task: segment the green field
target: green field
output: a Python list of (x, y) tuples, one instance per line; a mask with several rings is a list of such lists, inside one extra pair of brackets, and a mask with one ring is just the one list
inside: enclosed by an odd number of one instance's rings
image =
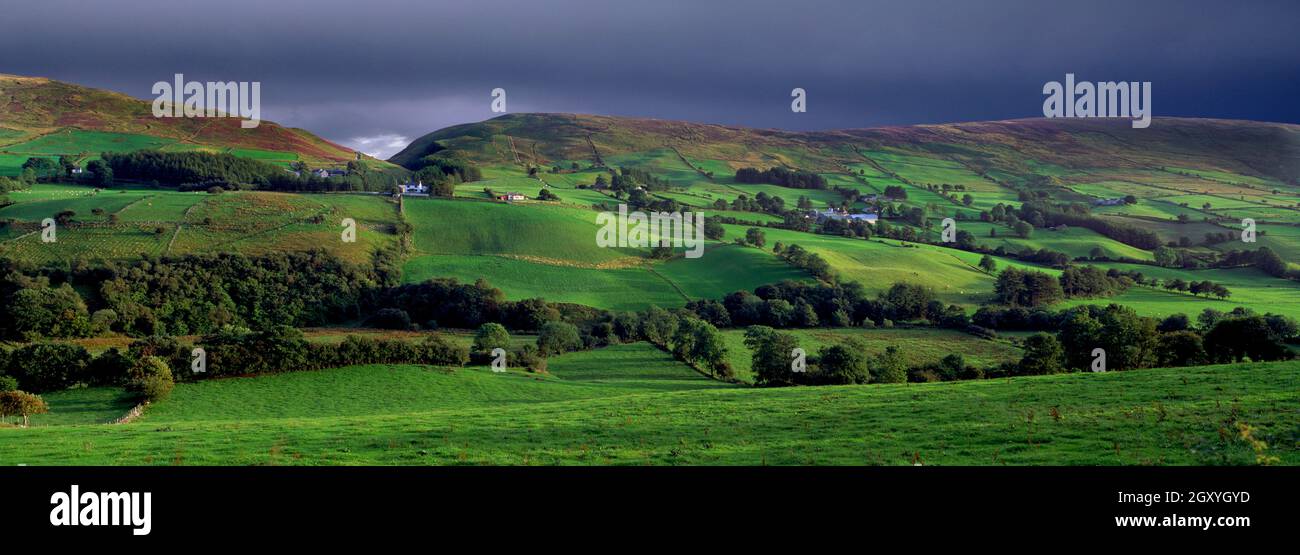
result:
[(1097, 267), (1139, 271), (1148, 277), (1156, 277), (1163, 281), (1178, 278), (1188, 281), (1208, 280), (1225, 285), (1233, 295), (1224, 300), (1195, 297), (1188, 293), (1181, 293), (1146, 287), (1136, 287), (1112, 299), (1066, 301), (1065, 305), (1118, 303), (1132, 308), (1144, 315), (1159, 316), (1182, 313), (1193, 317), (1207, 308), (1228, 312), (1239, 306), (1249, 308), (1261, 314), (1270, 312), (1300, 319), (1300, 283), (1276, 278), (1252, 268), (1232, 269), (1184, 270), (1142, 265), (1108, 263), (1097, 263)]
[(581, 265), (595, 265), (639, 254), (638, 249), (602, 248), (596, 244), (597, 226), (595, 211), (537, 203), (511, 204), (491, 202), (472, 202), (426, 199), (407, 199), (405, 205), (406, 217), (414, 227), (414, 245), (423, 254), (492, 255), (520, 255)]
[[(554, 359), (552, 376), (412, 366), (367, 366), (257, 378), (240, 378), (179, 385), (172, 397), (149, 408), (143, 417), (130, 424), (106, 425), (50, 418), (28, 429), (0, 428), (0, 464), (55, 465), (78, 464), (143, 465), (245, 464), (280, 465), (400, 464), (409, 465), (646, 465), (724, 464), (729, 465), (1028, 465), (1087, 465), (1254, 464), (1256, 453), (1223, 429), (1245, 422), (1281, 464), (1297, 464), (1295, 384), (1300, 377), (1300, 363), (1283, 363), (1092, 373), (948, 383), (764, 389), (729, 387), (709, 381), (644, 345), (630, 345)], [(53, 409), (113, 400), (112, 394), (72, 391), (50, 399)]]
[(731, 245), (710, 247), (699, 259), (676, 258), (662, 263), (647, 263), (630, 267), (599, 269), (551, 264), (498, 256), (464, 255), (429, 255), (415, 257), (404, 266), (403, 281), (414, 283), (437, 277), (454, 277), (468, 283), (483, 278), (513, 299), (541, 297), (551, 301), (583, 304), (611, 310), (641, 310), (653, 305), (661, 307), (678, 307), (693, 299), (720, 299), (725, 294), (787, 279), (809, 279), (806, 274), (783, 263), (769, 253)]
[(144, 149), (156, 149), (175, 143), (175, 140), (140, 134), (122, 133), (67, 129), (42, 136), (33, 140), (4, 147), (6, 152), (31, 156), (39, 155), (48, 156), (89, 154), (95, 156), (103, 152), (127, 152)]
[[(7, 195), (13, 204), (0, 208), (0, 218), (28, 224), (26, 231), (36, 230), (41, 220), (67, 210), (74, 211), (73, 225), (59, 227), (54, 243), (43, 243), (38, 235), (9, 234), (0, 237), (0, 254), (47, 264), (66, 264), (77, 259), (100, 260), (134, 258), (144, 254), (156, 255), (207, 252), (242, 252), (251, 254), (279, 250), (327, 249), (353, 261), (366, 261), (371, 251), (395, 241), (396, 205), (383, 195), (307, 195), (255, 192), (229, 192), (218, 195), (139, 187), (96, 189), (80, 185), (40, 184)], [(357, 243), (343, 243), (339, 237), (343, 218), (355, 218), (359, 227)]]
[[(800, 347), (813, 356), (823, 347), (839, 343), (850, 338), (860, 339), (871, 356), (879, 356), (889, 346), (897, 346), (908, 367), (937, 362), (951, 353), (960, 353), (968, 364), (984, 368), (1004, 362), (1019, 360), (1022, 354), (1019, 348), (1006, 341), (981, 339), (960, 331), (929, 328), (883, 328), (866, 330), (853, 328), (817, 328), (781, 330), (797, 337)], [(729, 352), (729, 360), (738, 378), (744, 381), (752, 381), (751, 352), (744, 346), (744, 329), (732, 329), (724, 332)]]

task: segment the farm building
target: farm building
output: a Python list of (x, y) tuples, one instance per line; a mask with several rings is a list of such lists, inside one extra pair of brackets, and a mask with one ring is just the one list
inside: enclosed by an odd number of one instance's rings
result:
[(430, 192), (428, 186), (423, 185), (422, 181), (416, 182), (409, 182), (398, 186), (403, 194), (426, 195)]
[(525, 200), (528, 198), (522, 194), (514, 192), (509, 192), (495, 197), (499, 200), (508, 202), (511, 201)]
[(869, 213), (850, 213), (844, 210), (838, 210), (828, 209), (820, 211), (815, 211), (811, 214), (820, 221), (828, 219), (854, 221), (863, 221), (869, 224), (874, 224), (878, 218), (877, 214)]

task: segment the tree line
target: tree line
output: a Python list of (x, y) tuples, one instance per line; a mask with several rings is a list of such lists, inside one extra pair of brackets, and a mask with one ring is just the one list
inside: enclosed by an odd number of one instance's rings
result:
[(740, 183), (751, 184), (770, 184), (799, 189), (828, 189), (827, 179), (818, 174), (802, 170), (791, 170), (781, 167), (775, 167), (764, 170), (749, 167), (737, 169), (735, 176), (735, 180)]

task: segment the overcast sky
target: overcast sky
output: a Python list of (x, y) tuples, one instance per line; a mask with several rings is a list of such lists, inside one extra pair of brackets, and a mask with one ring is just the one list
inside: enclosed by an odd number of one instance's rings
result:
[[(463, 2), (368, 0), (79, 1), (42, 0), (7, 4), (0, 39), (0, 72), (50, 77), (151, 98), (151, 84), (180, 73), (193, 80), (261, 81), (263, 119), (306, 128), (332, 140), (386, 157), (412, 139), (445, 126), (490, 118), (491, 89), (506, 88), (509, 111), (571, 112), (641, 116), (788, 129), (818, 129), (1032, 117), (1041, 115), (1043, 84), (1072, 72), (1085, 81), (1152, 81), (1154, 114), (1300, 122), (1300, 1), (1096, 1), (1084, 2), (939, 0), (877, 1), (755, 0), (476, 0)], [(808, 90), (808, 112), (792, 114), (789, 93), (794, 86)]]

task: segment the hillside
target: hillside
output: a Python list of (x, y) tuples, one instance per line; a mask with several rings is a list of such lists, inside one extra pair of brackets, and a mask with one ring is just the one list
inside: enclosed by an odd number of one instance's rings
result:
[(119, 93), (42, 78), (0, 74), (0, 170), (20, 164), (30, 156), (93, 155), (106, 151), (124, 152), (146, 148), (168, 151), (199, 151), (220, 152), (277, 162), (301, 160), (315, 166), (337, 166), (356, 158), (356, 152), (301, 129), (288, 128), (264, 119), (257, 128), (243, 129), (237, 118), (157, 118), (152, 115), (151, 102)]
[[(1211, 260), (1229, 251), (1267, 246), (1296, 268), (1300, 248), (1300, 125), (1160, 117), (1148, 129), (1133, 129), (1123, 121), (1038, 119), (808, 132), (752, 129), (676, 121), (569, 114), (511, 114), (482, 122), (451, 127), (425, 135), (389, 160), (413, 169), (426, 157), (467, 159), (482, 168), (484, 181), (459, 185), (456, 197), (485, 200), (485, 190), (531, 192), (545, 188), (558, 195), (562, 204), (585, 208), (614, 201), (608, 192), (590, 188), (598, 179), (620, 169), (643, 170), (664, 183), (648, 193), (653, 200), (673, 200), (688, 209), (736, 219), (723, 242), (742, 236), (751, 223), (780, 223), (778, 214), (734, 207), (739, 198), (776, 197), (790, 210), (805, 197), (814, 209), (881, 210), (880, 202), (845, 201), (844, 190), (879, 196), (889, 189), (900, 189), (906, 197), (891, 203), (897, 212), (881, 216), (899, 235), (868, 240), (766, 227), (767, 242), (797, 243), (823, 257), (841, 275), (878, 292), (901, 280), (933, 287), (945, 301), (972, 306), (990, 299), (994, 277), (976, 267), (981, 255), (916, 241), (937, 242), (942, 220), (951, 216), (983, 249), (998, 250), (997, 267), (1023, 266), (1020, 253), (1042, 249), (1120, 269), (1227, 283), (1235, 296), (1223, 301), (1143, 287), (1114, 299), (1157, 315), (1238, 307), (1300, 315), (1297, 282), (1274, 279), (1249, 269), (1160, 271), (1154, 263), (1154, 249), (1082, 226), (1037, 226), (1022, 237), (1011, 221), (988, 217), (999, 208), (1018, 209), (1027, 197), (1088, 206), (1095, 220), (1153, 234), (1160, 244), (1173, 244), (1189, 255)], [(542, 252), (592, 247), (587, 239), (554, 226), (540, 246), (527, 246), (527, 241), (493, 248), (482, 242), (450, 241), (462, 254), (510, 255), (510, 260), (450, 258), (447, 243), (437, 249), (418, 249), (406, 267), (408, 281), (446, 274), (468, 279), (485, 275), (513, 294), (538, 294), (615, 309), (672, 302), (671, 291), (625, 266), (596, 268), (585, 254), (558, 256)], [(736, 171), (743, 167), (780, 168), (816, 173), (826, 181), (826, 188), (796, 188), (737, 180)], [(443, 237), (466, 219), (443, 207), (427, 211), (413, 203), (411, 214), (417, 237)], [(1242, 218), (1253, 218), (1261, 230), (1256, 244), (1239, 242)], [(568, 259), (559, 279), (556, 267), (537, 263)], [(743, 270), (726, 272), (733, 280), (750, 274)], [(501, 207), (498, 213), (520, 212), (521, 206)], [(560, 288), (563, 278), (588, 273)], [(907, 218), (907, 211), (920, 212), (924, 221)], [(604, 287), (609, 279), (625, 287)]]
[[(989, 174), (988, 178), (1020, 181), (1037, 174), (1094, 171), (1103, 168), (1119, 172), (1178, 166), (1233, 173), (1294, 185), (1300, 176), (1300, 125), (1186, 118), (1157, 118), (1149, 129), (1131, 129), (1126, 121), (1039, 119), (803, 132), (745, 128), (664, 120), (569, 114), (511, 114), (478, 123), (450, 127), (420, 137), (389, 160), (400, 165), (410, 165), (423, 156), (445, 150), (486, 165), (531, 163), (545, 167), (563, 161), (603, 159), (672, 148), (689, 159), (721, 162), (727, 168), (785, 166), (820, 172), (839, 172), (847, 165), (863, 163), (862, 151), (897, 149), (924, 158), (918, 162), (943, 167), (954, 163), (972, 172)], [(891, 157), (873, 161), (888, 166)], [(964, 176), (977, 183), (980, 177)]]
[[(125, 425), (100, 424), (124, 410), (111, 389), (80, 389), (47, 396), (54, 410), (29, 429), (0, 428), (0, 464), (55, 465), (78, 464), (153, 465), (223, 464), (290, 465), (384, 464), (424, 465), (539, 464), (914, 465), (1068, 465), (1255, 464), (1257, 454), (1277, 457), (1277, 464), (1296, 464), (1294, 387), (1300, 371), (1296, 362), (1075, 374), (948, 383), (758, 389), (730, 387), (707, 380), (644, 343), (566, 355), (553, 360), (552, 375), (494, 374), (485, 368), (443, 369), (417, 366), (379, 365), (178, 385), (172, 397), (151, 407), (141, 419)], [(1267, 447), (1259, 453), (1237, 437), (1239, 423)]]

